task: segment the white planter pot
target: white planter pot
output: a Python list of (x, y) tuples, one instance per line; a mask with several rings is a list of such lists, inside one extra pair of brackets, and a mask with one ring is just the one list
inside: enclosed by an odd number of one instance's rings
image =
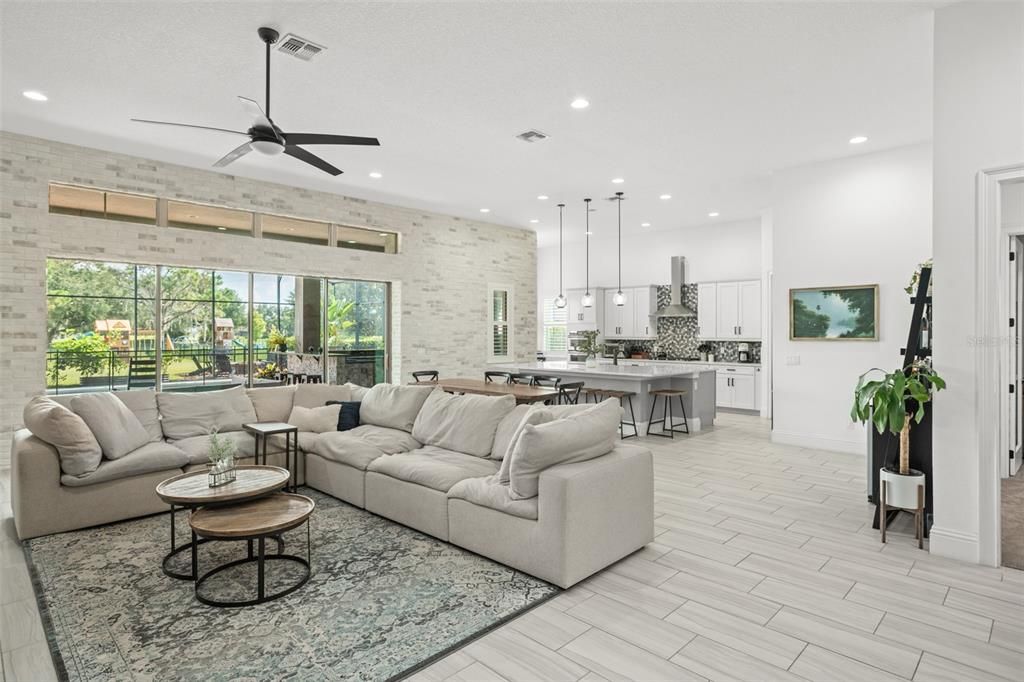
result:
[(924, 496), (925, 476), (922, 472), (912, 469), (910, 474), (904, 475), (882, 468), (879, 472), (880, 486), (885, 486), (885, 504), (889, 507), (895, 507), (912, 510), (917, 510), (919, 503), (918, 490), (921, 489), (921, 498), (923, 504)]
[(589, 368), (598, 367), (598, 361), (596, 357), (590, 356), (585, 360), (585, 366)]

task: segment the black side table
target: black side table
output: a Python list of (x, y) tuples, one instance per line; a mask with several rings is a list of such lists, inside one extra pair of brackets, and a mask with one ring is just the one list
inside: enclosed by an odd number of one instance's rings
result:
[[(290, 473), (291, 492), (296, 492), (298, 487), (298, 427), (284, 422), (257, 422), (243, 425), (244, 430), (254, 435), (255, 442), (254, 463), (266, 465), (267, 457), (267, 441), (271, 436), (281, 434), (285, 435), (285, 467)], [(294, 466), (289, 464), (294, 456)]]

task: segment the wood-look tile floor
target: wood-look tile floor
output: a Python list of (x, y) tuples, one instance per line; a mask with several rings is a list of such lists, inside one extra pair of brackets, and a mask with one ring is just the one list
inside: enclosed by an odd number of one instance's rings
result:
[[(1024, 680), (1024, 572), (967, 565), (932, 556), (917, 549), (907, 521), (899, 522), (884, 547), (870, 524), (871, 508), (865, 500), (865, 465), (863, 457), (771, 444), (766, 421), (723, 413), (714, 429), (673, 440), (642, 439), (655, 452), (655, 541), (647, 547), (416, 674), (415, 680), (581, 680), (588, 682), (607, 680)], [(20, 548), (13, 538), (6, 471), (0, 475), (0, 520), (0, 647), (6, 681), (45, 680), (54, 676)]]

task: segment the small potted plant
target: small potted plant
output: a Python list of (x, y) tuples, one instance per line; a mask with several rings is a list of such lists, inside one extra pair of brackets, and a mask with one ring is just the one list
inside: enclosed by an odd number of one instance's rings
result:
[(700, 360), (705, 362), (709, 360), (709, 354), (714, 348), (708, 343), (701, 343), (697, 348), (700, 358)]
[(580, 333), (583, 339), (577, 346), (578, 350), (586, 355), (586, 359), (585, 363), (587, 367), (596, 367), (598, 363), (597, 358), (599, 350), (599, 345), (597, 341), (600, 332), (595, 330), (581, 331)]
[(910, 421), (920, 423), (924, 416), (924, 406), (936, 392), (946, 387), (945, 381), (926, 362), (917, 362), (910, 366), (887, 373), (876, 367), (860, 376), (854, 392), (854, 403), (850, 412), (852, 421), (863, 423), (870, 421), (881, 434), (887, 430), (900, 438), (898, 469), (887, 464), (879, 470), (879, 486), (886, 486), (886, 506), (914, 510), (918, 508), (918, 490), (926, 485), (924, 472), (910, 468)]
[(236, 479), (235, 457), (237, 450), (235, 443), (220, 436), (216, 429), (210, 433), (209, 458), (211, 464), (209, 470), (209, 487), (217, 487), (231, 482)]
[(272, 328), (268, 336), (268, 342), (270, 346), (280, 352), (287, 352), (287, 337), (282, 334), (278, 329)]

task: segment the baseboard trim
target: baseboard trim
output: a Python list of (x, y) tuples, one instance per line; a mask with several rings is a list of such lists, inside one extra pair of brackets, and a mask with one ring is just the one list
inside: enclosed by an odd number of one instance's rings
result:
[(975, 564), (979, 564), (980, 554), (980, 541), (977, 535), (942, 528), (937, 525), (932, 525), (929, 536), (929, 552), (934, 555)]
[(849, 441), (805, 434), (790, 433), (773, 430), (770, 437), (773, 443), (862, 455), (866, 456), (866, 441)]

